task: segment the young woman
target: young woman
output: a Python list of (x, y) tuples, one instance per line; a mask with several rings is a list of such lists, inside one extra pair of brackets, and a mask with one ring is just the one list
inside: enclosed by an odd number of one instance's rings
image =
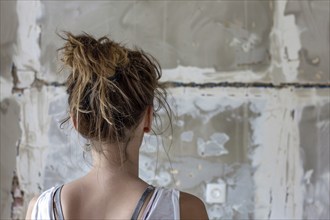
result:
[[(65, 121), (71, 120), (76, 130), (89, 141), (92, 149), (93, 165), (91, 171), (86, 175), (72, 182), (48, 190), (30, 201), (26, 219), (180, 219), (208, 219), (203, 202), (195, 196), (172, 189), (160, 188), (149, 185), (138, 177), (139, 150), (144, 134), (151, 131), (153, 117), (160, 106), (168, 107), (165, 97), (166, 93), (159, 81), (161, 74), (160, 66), (155, 59), (141, 50), (137, 49), (129, 49), (103, 36), (98, 40), (87, 34), (76, 36), (70, 33), (66, 33), (65, 44), (60, 50), (63, 56), (62, 60), (70, 69), (70, 73), (66, 82), (70, 115)], [(156, 108), (154, 103), (158, 103)]]

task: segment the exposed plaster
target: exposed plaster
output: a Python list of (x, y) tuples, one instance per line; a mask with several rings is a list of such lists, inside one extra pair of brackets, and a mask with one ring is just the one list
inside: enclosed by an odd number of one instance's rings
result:
[[(272, 56), (271, 63), (270, 67), (271, 71), (275, 71), (279, 74), (283, 74), (284, 79), (281, 80), (288, 82), (296, 82), (297, 80), (299, 62), (299, 52), (301, 48), (300, 36), (301, 32), (295, 22), (295, 15), (285, 15), (285, 10), (288, 0), (282, 1), (274, 1), (274, 20), (273, 27), (269, 36), (271, 41), (270, 48), (270, 52)], [(280, 83), (277, 78), (273, 78), (273, 83)], [(277, 71), (276, 69), (281, 69), (281, 71)]]
[[(324, 183), (329, 183), (329, 174), (325, 173), (315, 187), (310, 184), (310, 179), (317, 174), (312, 170), (303, 171), (300, 156), (299, 129), (300, 113), (296, 108), (304, 108), (308, 104), (330, 103), (324, 94), (329, 93), (330, 83), (305, 83), (297, 80), (298, 73), (300, 42), (300, 31), (296, 24), (294, 16), (283, 14), (288, 1), (269, 1), (274, 11), (274, 23), (270, 35), (270, 64), (266, 69), (259, 72), (251, 69), (218, 72), (213, 68), (203, 68), (179, 65), (175, 68), (163, 70), (163, 81), (169, 81), (170, 90), (176, 97), (179, 120), (174, 122), (183, 132), (179, 134), (177, 139), (185, 143), (178, 149), (189, 156), (176, 158), (172, 165), (163, 160), (159, 169), (155, 171), (156, 157), (149, 156), (157, 153), (163, 146), (162, 139), (151, 136), (145, 138), (147, 142), (141, 149), (141, 175), (144, 179), (162, 186), (173, 186), (197, 192), (200, 197), (205, 199), (205, 184), (217, 184), (225, 182), (228, 188), (226, 204), (221, 205), (208, 203), (210, 218), (252, 218), (259, 219), (291, 218), (300, 219), (304, 216), (302, 208), (304, 193), (311, 196), (314, 191), (321, 189), (329, 190)], [(59, 181), (68, 181), (83, 174), (87, 169), (78, 169), (70, 164), (69, 151), (63, 137), (49, 137), (55, 123), (53, 116), (64, 106), (58, 106), (64, 99), (57, 100), (57, 95), (65, 97), (64, 83), (56, 81), (47, 80), (47, 72), (40, 62), (41, 30), (37, 21), (42, 11), (41, 1), (36, 1), (30, 4), (18, 0), (17, 7), (19, 22), (17, 45), (17, 51), (11, 73), (13, 81), (9, 82), (1, 77), (1, 86), (11, 87), (12, 94), (5, 94), (6, 98), (12, 95), (19, 104), (21, 110), (20, 123), (22, 135), (18, 144), (17, 169), (21, 189), (25, 191), (25, 203), (36, 193), (42, 191), (44, 187)], [(246, 109), (240, 115), (227, 117), (226, 120), (233, 120), (243, 128), (241, 133), (223, 133), (224, 138), (220, 141), (210, 138), (212, 133), (206, 134), (203, 140), (198, 142), (199, 133), (191, 129), (195, 127), (187, 124), (195, 121), (200, 126), (205, 126), (209, 129), (218, 129), (214, 119), (223, 115), (227, 110)], [(252, 136), (251, 148), (242, 150), (243, 154), (248, 156), (251, 163), (231, 158), (235, 154), (229, 143), (238, 135), (247, 144), (248, 137)], [(232, 39), (231, 45), (248, 52), (260, 41), (259, 36), (250, 35), (247, 39)], [(64, 152), (66, 163), (58, 164), (59, 152)], [(324, 205), (316, 201), (315, 206), (322, 210), (315, 213), (323, 213)], [(206, 150), (214, 155), (207, 153), (206, 158), (200, 155)], [(326, 121), (318, 126), (327, 128)], [(311, 101), (307, 102), (299, 96), (304, 96)], [(50, 166), (51, 161), (55, 163), (56, 168)], [(205, 147), (206, 143), (212, 143), (211, 147)], [(236, 160), (238, 164), (226, 164)], [(245, 201), (241, 201), (241, 197), (249, 198)], [(58, 148), (51, 148), (55, 142)], [(319, 59), (312, 61), (317, 65)], [(215, 121), (226, 122), (220, 118)], [(249, 123), (243, 123), (244, 120), (249, 120)], [(45, 172), (53, 177), (45, 176)], [(74, 138), (71, 142), (78, 143)], [(321, 91), (323, 95), (315, 93)]]
[(38, 18), (41, 16), (42, 9), (40, 0), (34, 1), (17, 1), (17, 5), (18, 23), (19, 23), (17, 32), (16, 51), (15, 55), (13, 57), (13, 61), (17, 67), (17, 69), (23, 70), (27, 70), (36, 72), (40, 72), (40, 46), (39, 42), (41, 30), (37, 23)]
[(258, 146), (254, 152), (253, 157), (253, 165), (256, 169), (254, 178), (256, 185), (255, 198), (255, 219), (302, 219), (302, 208), (303, 200), (301, 179), (303, 175), (300, 157), (299, 129), (297, 119), (291, 116), (297, 104), (297, 99), (293, 94), (291, 89), (282, 89), (277, 92), (276, 96), (270, 96), (262, 108), (255, 106), (254, 109), (258, 109), (261, 115), (252, 125), (254, 131), (253, 138), (253, 144)]

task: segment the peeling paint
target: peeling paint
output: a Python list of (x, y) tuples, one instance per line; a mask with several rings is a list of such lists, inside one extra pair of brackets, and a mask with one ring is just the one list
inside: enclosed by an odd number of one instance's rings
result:
[(215, 133), (211, 135), (209, 140), (205, 141), (201, 138), (198, 138), (197, 142), (198, 148), (198, 153), (201, 157), (212, 156), (217, 156), (224, 155), (229, 153), (227, 149), (224, 146), (225, 143), (229, 140), (229, 136), (223, 133)]
[(186, 131), (182, 133), (181, 132), (180, 138), (181, 140), (187, 142), (191, 142), (193, 138), (194, 132), (192, 131)]

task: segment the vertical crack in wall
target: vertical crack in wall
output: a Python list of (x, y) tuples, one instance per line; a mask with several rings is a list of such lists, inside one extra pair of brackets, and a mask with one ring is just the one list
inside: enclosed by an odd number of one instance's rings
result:
[(37, 175), (42, 170), (42, 166), (44, 158), (43, 155), (45, 145), (43, 128), (47, 126), (47, 117), (45, 117), (45, 111), (47, 114), (47, 91), (41, 89), (46, 83), (39, 80), (36, 76), (41, 69), (40, 58), (41, 49), (40, 48), (40, 35), (41, 31), (40, 27), (37, 23), (37, 19), (41, 14), (42, 9), (40, 0), (38, 0), (36, 1), (17, 1), (16, 8), (18, 19), (18, 26), (16, 44), (17, 50), (13, 57), (13, 63), (11, 73), (13, 79), (12, 84), (12, 93), (20, 106), (20, 125), (22, 133), (18, 141), (16, 162), (17, 164), (16, 170), (17, 170), (13, 178), (12, 195), (13, 199), (11, 219), (23, 218), (27, 207), (27, 202), (36, 194), (40, 192), (38, 185), (42, 178)]
[(12, 184), (11, 193), (13, 201), (12, 200), (11, 209), (11, 218), (12, 220), (16, 220), (23, 219), (24, 217), (23, 212), (24, 214), (24, 192), (21, 188), (18, 176), (17, 176), (16, 172), (14, 172), (12, 180)]

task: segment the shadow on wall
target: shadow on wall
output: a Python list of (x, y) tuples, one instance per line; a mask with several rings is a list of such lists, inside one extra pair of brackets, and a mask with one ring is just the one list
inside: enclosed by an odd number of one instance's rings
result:
[(330, 210), (327, 208), (330, 203), (330, 197), (329, 199), (330, 191), (329, 187), (330, 179), (330, 161), (329, 163), (330, 147), (329, 135), (330, 133), (330, 121), (329, 117), (330, 107), (330, 102), (320, 107), (312, 106), (307, 106), (302, 112), (300, 126), (300, 134), (309, 134), (300, 136), (301, 141), (301, 145), (303, 165), (305, 173), (304, 178), (305, 185), (304, 210), (304, 219), (313, 219), (316, 215), (321, 219), (327, 219), (330, 215)]
[[(1, 101), (0, 106), (0, 119), (1, 123), (0, 132), (0, 145), (1, 171), (0, 175), (1, 181), (1, 219), (9, 219), (11, 215), (15, 215), (13, 209), (12, 205), (15, 207), (22, 207), (20, 211), (16, 212), (22, 214), (23, 208), (18, 194), (16, 193), (12, 194), (13, 190), (13, 182), (18, 183), (17, 177), (15, 173), (16, 167), (16, 157), (18, 153), (18, 149), (19, 141), (21, 136), (21, 132), (19, 124), (20, 112), (20, 108), (18, 104), (15, 100), (6, 98)], [(18, 197), (17, 203), (13, 204), (13, 200), (12, 196)]]

